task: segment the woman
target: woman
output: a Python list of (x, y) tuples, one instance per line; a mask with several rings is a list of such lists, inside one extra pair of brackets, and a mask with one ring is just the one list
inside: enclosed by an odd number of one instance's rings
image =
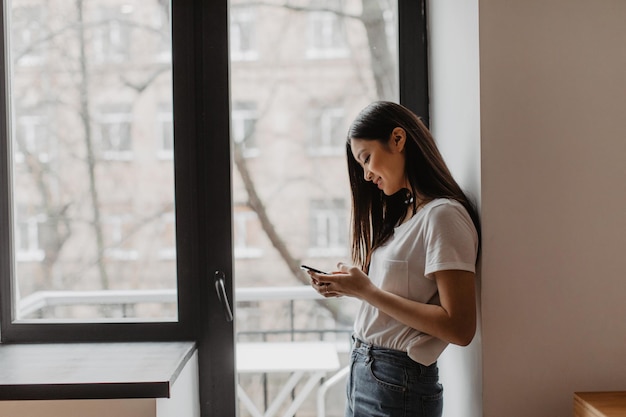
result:
[(361, 111), (349, 130), (347, 142), (347, 157), (352, 196), (352, 265), (338, 263), (338, 270), (328, 275), (310, 272), (313, 288), (326, 297), (351, 296), (363, 301), (355, 321), (350, 376), (348, 380), (346, 417), (442, 416), (442, 388), (438, 379), (437, 358), (449, 343), (465, 346), (471, 342), (476, 329), (475, 272), (479, 243), (479, 224), (476, 210), (451, 175), (429, 131), (416, 115), (399, 104), (381, 101), (373, 103)]

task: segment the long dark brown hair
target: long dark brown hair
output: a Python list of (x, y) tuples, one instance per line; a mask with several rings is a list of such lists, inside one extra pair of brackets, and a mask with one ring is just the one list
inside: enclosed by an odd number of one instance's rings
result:
[[(372, 251), (386, 242), (393, 234), (394, 228), (406, 215), (408, 210), (416, 211), (419, 206), (437, 198), (448, 198), (458, 201), (468, 212), (480, 236), (480, 223), (476, 208), (454, 179), (443, 159), (430, 132), (418, 116), (402, 105), (386, 101), (378, 101), (370, 104), (360, 112), (349, 128), (346, 147), (348, 168), (352, 195), (352, 259), (355, 264), (368, 271)], [(377, 140), (387, 149), (392, 132), (398, 126), (406, 131), (405, 152), (405, 171), (411, 190), (402, 190), (388, 197), (372, 183), (365, 180), (363, 169), (353, 156), (351, 149), (351, 139), (370, 140)], [(409, 192), (414, 198), (408, 205), (405, 201)]]

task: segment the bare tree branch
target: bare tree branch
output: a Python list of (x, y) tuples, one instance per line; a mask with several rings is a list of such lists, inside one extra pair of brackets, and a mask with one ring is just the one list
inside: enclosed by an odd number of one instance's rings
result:
[(88, 75), (85, 39), (83, 28), (80, 24), (83, 20), (83, 0), (76, 0), (76, 4), (79, 22), (80, 68), (82, 77), (79, 85), (80, 95), (80, 115), (83, 125), (85, 142), (87, 150), (87, 162), (89, 182), (89, 188), (93, 209), (93, 225), (96, 238), (98, 261), (98, 268), (102, 289), (109, 289), (109, 279), (105, 263), (101, 254), (104, 252), (104, 238), (103, 234), (100, 210), (100, 201), (98, 193), (95, 169), (96, 162), (89, 114), (89, 110)]

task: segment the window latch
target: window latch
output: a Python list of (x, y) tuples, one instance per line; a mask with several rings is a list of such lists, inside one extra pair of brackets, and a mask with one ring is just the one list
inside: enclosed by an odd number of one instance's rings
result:
[(222, 271), (215, 271), (215, 288), (218, 298), (221, 303), (225, 313), (226, 319), (229, 323), (233, 321), (233, 315), (231, 305), (226, 293), (225, 286), (225, 273)]

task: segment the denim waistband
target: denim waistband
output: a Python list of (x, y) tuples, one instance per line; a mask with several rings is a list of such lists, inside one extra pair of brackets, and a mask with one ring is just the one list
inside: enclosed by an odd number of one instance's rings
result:
[(404, 358), (410, 359), (405, 351), (401, 351), (389, 348), (373, 345), (365, 342), (359, 339), (352, 335), (352, 342), (353, 350), (357, 351), (361, 351), (363, 353), (379, 353), (396, 357), (401, 359)]
[(406, 366), (414, 366), (422, 368), (437, 368), (437, 362), (427, 366), (415, 361), (409, 357), (407, 352), (374, 345), (364, 342), (353, 335), (352, 340), (353, 352), (359, 353), (368, 356), (386, 358), (397, 362), (398, 361), (402, 363)]
[(393, 349), (374, 345), (365, 342), (357, 338), (356, 336), (352, 335), (352, 344), (354, 349), (358, 349), (362, 348), (368, 350), (387, 351), (391, 353), (395, 353), (402, 354), (406, 355), (406, 352)]

